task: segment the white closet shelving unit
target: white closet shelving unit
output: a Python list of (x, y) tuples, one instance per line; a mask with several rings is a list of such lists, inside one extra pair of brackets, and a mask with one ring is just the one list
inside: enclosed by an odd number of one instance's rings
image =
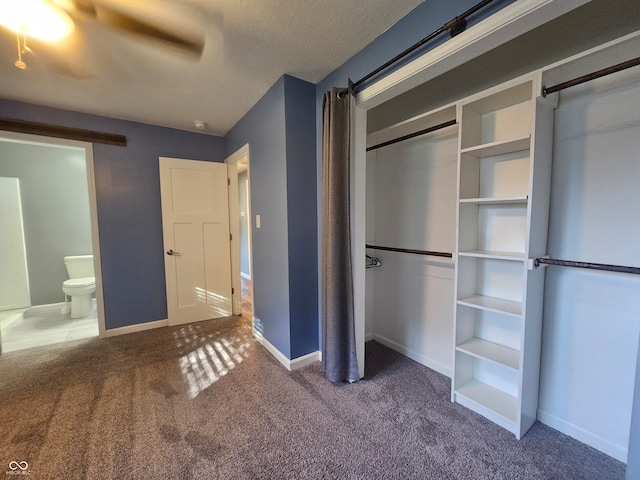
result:
[(529, 429), (537, 417), (544, 269), (532, 269), (533, 259), (546, 254), (552, 150), (553, 110), (557, 105), (557, 97), (541, 98), (541, 77), (539, 73), (519, 78), (463, 100), (459, 102), (458, 212), (455, 280), (454, 361), (451, 399), (473, 410), (512, 432), (519, 438)]

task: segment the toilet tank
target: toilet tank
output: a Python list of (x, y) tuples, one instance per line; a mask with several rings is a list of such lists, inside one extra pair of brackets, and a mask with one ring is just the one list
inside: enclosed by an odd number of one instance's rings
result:
[(78, 256), (68, 256), (64, 257), (65, 265), (70, 279), (71, 278), (94, 277), (93, 255), (82, 255)]

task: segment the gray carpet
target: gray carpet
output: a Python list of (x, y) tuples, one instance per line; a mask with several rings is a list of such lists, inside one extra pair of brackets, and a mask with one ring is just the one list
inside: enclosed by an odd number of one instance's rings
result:
[(32, 479), (507, 479), (624, 479), (625, 465), (537, 422), (522, 440), (463, 407), (449, 402), (449, 379), (374, 342), (367, 343), (366, 379), (356, 384), (332, 385), (326, 381), (318, 363), (290, 373), (252, 339), (249, 325), (233, 318), (172, 327), (107, 339), (95, 339), (7, 354), (0, 359), (0, 464), (26, 461)]

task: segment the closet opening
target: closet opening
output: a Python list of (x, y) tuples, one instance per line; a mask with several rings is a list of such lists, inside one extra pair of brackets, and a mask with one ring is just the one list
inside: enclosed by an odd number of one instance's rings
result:
[[(521, 437), (530, 422), (519, 418), (521, 408), (508, 397), (521, 398), (519, 379), (512, 373), (537, 362), (511, 355), (521, 347), (512, 319), (520, 320), (524, 311), (509, 308), (527, 297), (507, 298), (497, 307), (464, 300), (482, 292), (482, 283), (467, 286), (469, 294), (456, 306), (450, 290), (439, 296), (437, 303), (451, 309), (431, 312), (436, 307), (415, 290), (429, 286), (427, 298), (440, 287), (456, 284), (456, 262), (411, 251), (462, 252), (460, 268), (483, 283), (493, 272), (509, 279), (521, 274), (521, 266), (535, 268), (530, 260), (538, 258), (539, 246), (528, 253), (524, 236), (516, 238), (519, 250), (499, 252), (491, 238), (477, 237), (461, 248), (434, 246), (435, 240), (446, 236), (447, 221), (433, 232), (436, 218), (423, 201), (441, 190), (440, 206), (446, 210), (448, 193), (439, 182), (433, 189), (420, 188), (447, 171), (447, 128), (453, 137), (451, 149), (465, 157), (465, 178), (479, 180), (478, 185), (449, 183), (453, 196), (453, 224), (470, 232), (475, 220), (496, 218), (517, 223), (531, 216), (528, 183), (537, 171), (515, 176), (532, 163), (519, 152), (541, 150), (526, 133), (511, 131), (509, 118), (527, 116), (541, 99), (542, 85), (555, 85), (636, 56), (639, 18), (633, 15), (634, 2), (594, 0), (572, 11), (554, 14), (535, 25), (521, 28), (522, 35), (506, 36), (496, 46), (467, 56), (463, 47), (455, 57), (438, 58), (435, 50), (425, 54), (420, 67), (400, 69), (357, 95), (355, 112), (354, 157), (352, 173), (352, 248), (354, 264), (366, 267), (354, 270), (356, 338), (363, 342), (358, 358), (364, 360), (364, 341), (376, 340), (452, 378), (457, 357), (463, 359), (457, 376), (473, 378), (480, 362), (494, 362), (498, 367), (484, 370), (508, 396), (504, 409), (496, 401), (486, 416)], [(598, 331), (610, 340), (625, 327), (617, 322), (601, 322), (587, 310), (589, 329), (579, 316), (584, 298), (567, 279), (580, 277), (580, 290), (589, 291), (593, 277), (574, 269), (556, 269), (554, 274), (546, 273), (544, 316), (546, 344), (541, 354), (540, 401), (525, 407), (542, 422), (625, 462), (632, 391), (625, 390), (633, 371), (626, 362), (637, 347), (637, 335), (617, 335), (619, 368), (605, 373), (602, 365), (584, 357), (579, 369), (593, 380), (585, 383), (569, 373), (568, 350), (559, 344), (558, 338), (580, 353), (584, 347), (574, 342), (584, 336), (598, 343)], [(609, 197), (635, 196), (632, 189), (613, 189), (599, 201), (597, 188), (589, 183), (589, 172), (580, 170), (582, 155), (574, 149), (585, 149), (586, 165), (604, 179), (611, 176), (598, 165), (587, 145), (576, 140), (592, 130), (603, 148), (615, 132), (598, 127), (609, 123), (582, 124), (592, 117), (613, 113), (614, 106), (589, 110), (589, 102), (601, 102), (609, 93), (623, 96), (634, 90), (632, 70), (607, 82), (578, 90), (588, 95), (555, 92), (540, 117), (557, 124), (553, 133), (555, 186), (551, 191), (551, 205), (578, 205), (579, 201), (609, 204)], [(571, 217), (565, 206), (551, 214), (549, 222), (551, 249), (586, 248), (606, 234), (602, 228), (582, 237), (576, 233), (595, 225), (589, 217)], [(453, 315), (457, 308), (462, 329), (471, 331), (471, 325), (508, 326), (502, 343), (508, 350), (478, 351), (477, 335), (454, 342)], [(460, 131), (474, 124), (473, 115), (502, 122), (497, 137), (472, 139)], [(598, 404), (608, 420), (566, 415), (569, 402), (574, 410), (584, 408), (585, 396), (567, 399), (570, 392), (589, 392), (587, 403)], [(542, 72), (541, 76), (525, 81), (528, 98), (494, 92), (494, 86), (504, 84), (507, 91), (530, 72)], [(635, 282), (634, 274), (623, 279), (613, 272), (602, 288), (615, 295), (626, 295), (628, 282)], [(460, 124), (376, 148), (371, 148), (453, 119)], [(610, 263), (637, 265), (628, 249), (616, 249)], [(493, 171), (495, 181), (506, 171), (520, 181), (487, 183), (479, 170)], [(620, 170), (636, 168), (627, 162), (628, 144), (616, 143)], [(506, 282), (506, 297), (518, 296), (509, 289), (526, 290), (527, 284)], [(631, 101), (616, 100), (617, 110), (632, 115)], [(421, 351), (415, 346), (428, 327), (433, 331), (423, 343), (430, 346)], [(434, 223), (416, 226), (415, 210)], [(625, 391), (617, 399), (605, 399), (601, 391)], [(615, 224), (621, 217), (611, 212), (601, 219)], [(426, 313), (426, 321), (414, 325), (409, 320)], [(412, 156), (427, 159), (421, 167), (412, 161)], [(457, 102), (473, 97), (472, 104), (465, 108)], [(621, 318), (634, 315), (621, 307), (618, 312)], [(439, 336), (444, 339), (442, 351), (433, 342)], [(609, 307), (595, 302), (593, 312)], [(622, 124), (622, 115), (616, 124), (627, 129), (632, 123)], [(594, 291), (586, 303), (601, 297)], [(480, 126), (488, 131), (490, 122), (481, 121)], [(622, 175), (615, 181), (624, 184), (629, 180)], [(559, 98), (560, 108), (549, 115)], [(493, 100), (483, 103), (483, 92)], [(571, 177), (570, 171), (579, 171), (581, 176)], [(417, 245), (417, 239), (434, 241)], [(590, 52), (584, 59), (577, 58), (583, 52)], [(628, 242), (627, 234), (616, 241)], [(614, 46), (600, 51), (610, 41)], [(625, 324), (633, 330), (634, 320)], [(460, 222), (461, 215), (472, 221)], [(483, 188), (487, 195), (473, 189)]]
[(455, 246), (456, 191), (455, 187), (458, 140), (458, 129), (455, 104), (427, 115), (423, 115), (367, 135), (366, 174), (366, 255), (379, 261), (379, 268), (368, 268), (365, 273), (366, 337), (401, 353), (450, 377), (451, 318), (454, 266), (452, 256)]
[[(572, 37), (578, 44), (590, 41), (602, 43), (603, 35), (593, 35), (603, 29), (594, 28), (587, 34), (581, 30), (586, 23), (565, 16), (578, 7), (580, 3), (537, 0), (530, 2), (514, 2), (466, 31), (450, 39), (362, 90), (356, 96), (353, 114), (351, 190), (352, 253), (354, 265), (363, 265), (362, 259), (366, 258), (366, 211), (367, 159), (370, 154), (365, 149), (380, 142), (366, 136), (420, 115), (452, 104), (458, 99), (529, 71), (533, 62), (549, 57), (551, 52), (569, 55), (568, 48), (578, 48), (570, 42), (560, 41), (551, 49), (547, 38), (558, 41), (558, 33), (566, 32), (568, 25), (575, 25), (576, 35)], [(365, 329), (366, 291), (365, 268), (357, 268), (353, 271), (355, 328), (359, 373), (362, 378), (365, 372)], [(555, 36), (544, 30), (531, 39), (528, 33), (552, 24)], [(624, 15), (614, 20), (625, 29), (628, 23), (623, 20), (629, 17)], [(457, 118), (451, 115), (426, 127), (433, 126)], [(515, 40), (524, 38), (524, 45), (511, 46)], [(560, 23), (553, 22), (560, 18)]]

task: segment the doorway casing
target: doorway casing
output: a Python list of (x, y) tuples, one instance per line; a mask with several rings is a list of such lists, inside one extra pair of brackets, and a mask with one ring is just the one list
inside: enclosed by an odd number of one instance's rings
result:
[[(254, 283), (253, 266), (252, 230), (251, 205), (251, 199), (250, 148), (249, 144), (246, 144), (224, 160), (228, 166), (229, 184), (229, 202), (230, 226), (232, 237), (231, 248), (232, 264), (232, 284), (235, 292), (239, 293), (234, 296), (233, 309), (233, 313), (239, 316), (242, 312), (242, 297), (240, 255), (240, 233), (239, 229), (240, 217), (238, 198), (238, 168), (240, 164), (246, 164), (247, 167), (248, 191), (248, 211), (247, 226), (249, 249), (249, 273), (252, 281)], [(254, 285), (251, 291), (252, 300), (251, 301), (252, 319), (255, 318)], [(252, 331), (254, 329), (252, 321)]]
[(93, 151), (93, 144), (86, 142), (34, 135), (2, 131), (0, 134), (1, 139), (18, 143), (33, 144), (41, 146), (66, 147), (84, 150), (86, 165), (89, 202), (91, 237), (96, 289), (97, 312), (99, 332), (99, 337), (102, 338), (106, 336), (105, 331), (105, 315), (99, 234), (95, 173), (95, 169)]

